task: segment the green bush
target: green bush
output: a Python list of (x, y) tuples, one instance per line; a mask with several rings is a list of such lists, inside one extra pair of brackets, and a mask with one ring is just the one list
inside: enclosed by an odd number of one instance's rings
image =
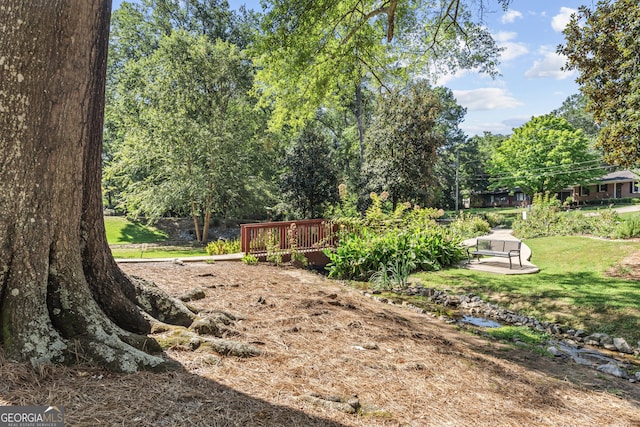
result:
[(357, 233), (352, 233), (342, 238), (337, 250), (325, 252), (330, 259), (328, 267), (330, 277), (366, 281), (375, 273), (383, 268), (387, 271), (395, 268), (398, 276), (410, 266), (411, 271), (417, 270), (432, 271), (457, 263), (464, 255), (459, 239), (454, 237), (450, 231), (437, 225), (430, 228), (422, 229), (408, 228), (401, 230), (396, 229), (383, 232), (365, 229)]
[(621, 222), (621, 218), (617, 212), (611, 209), (605, 209), (607, 210), (598, 211), (598, 215), (590, 217), (591, 221), (591, 234), (602, 237), (610, 237), (614, 236), (616, 230), (619, 226)]
[(402, 259), (397, 259), (389, 265), (381, 264), (379, 270), (373, 273), (368, 282), (374, 283), (374, 288), (381, 290), (391, 290), (397, 287), (403, 289), (407, 288), (408, 284), (408, 277), (415, 268), (415, 264), (407, 258), (400, 258)]
[(501, 225), (506, 225), (511, 221), (508, 221), (505, 215), (498, 213), (490, 212), (486, 212), (483, 216), (491, 228), (494, 228)]
[(513, 225), (513, 231), (516, 236), (524, 239), (560, 235), (566, 236), (573, 235), (593, 235), (603, 237), (612, 237), (620, 222), (620, 218), (616, 211), (608, 209), (591, 212), (588, 216), (580, 212), (574, 212), (564, 213), (560, 212), (560, 203), (555, 196), (550, 196), (547, 192), (544, 196), (539, 194), (534, 197), (531, 210), (527, 212), (527, 218), (516, 220)]
[(444, 215), (444, 211), (430, 208), (422, 208), (406, 203), (398, 204), (393, 211), (387, 200), (389, 195), (384, 192), (379, 196), (375, 193), (371, 193), (372, 204), (367, 210), (364, 219), (343, 218), (333, 221), (343, 229), (338, 248), (325, 251), (330, 260), (328, 267), (330, 277), (367, 281), (372, 277), (379, 287), (406, 286), (406, 279), (410, 273), (416, 270), (432, 271), (457, 263), (464, 256), (459, 237), (448, 229), (438, 226), (435, 219)]
[(536, 194), (533, 198), (531, 209), (526, 212), (526, 219), (519, 219), (513, 222), (513, 234), (522, 239), (557, 235), (559, 234), (557, 225), (560, 220), (559, 212), (560, 208), (560, 202), (555, 195), (550, 195), (548, 192), (544, 194)]
[(491, 232), (491, 227), (488, 221), (476, 215), (466, 214), (462, 211), (459, 216), (455, 220), (450, 223), (450, 227), (451, 231), (461, 238), (464, 239), (475, 237), (488, 234)]
[(259, 259), (255, 256), (251, 254), (245, 254), (242, 259), (242, 263), (243, 262), (248, 265), (257, 265), (259, 261)]
[(615, 228), (611, 234), (616, 238), (629, 238), (640, 237), (640, 216), (635, 216), (619, 223)]
[(208, 255), (213, 255), (230, 254), (237, 253), (241, 252), (241, 244), (240, 240), (226, 240), (218, 239), (220, 240), (210, 242), (206, 247), (206, 251)]

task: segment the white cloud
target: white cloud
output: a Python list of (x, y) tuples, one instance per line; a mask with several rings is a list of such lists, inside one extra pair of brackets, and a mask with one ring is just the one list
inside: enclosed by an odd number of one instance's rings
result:
[(542, 78), (552, 78), (558, 80), (563, 80), (574, 75), (575, 71), (562, 71), (561, 68), (566, 64), (566, 56), (558, 54), (547, 47), (542, 47), (539, 52), (543, 55), (541, 60), (535, 60), (532, 66), (526, 71), (524, 75), (527, 79)]
[(491, 132), (492, 134), (509, 135), (513, 134), (513, 129), (520, 127), (532, 118), (529, 116), (519, 116), (517, 117), (512, 117), (498, 121), (474, 121), (468, 122), (466, 121), (460, 124), (460, 127), (467, 135), (472, 136), (477, 135), (482, 136), (486, 132)]
[(513, 23), (518, 18), (522, 18), (522, 13), (518, 11), (514, 10), (508, 10), (501, 18), (501, 22), (504, 24), (509, 23)]
[(492, 36), (496, 42), (507, 42), (512, 40), (516, 38), (518, 34), (515, 32), (504, 31), (500, 31), (500, 32), (493, 34), (492, 35)]
[(471, 111), (487, 110), (508, 109), (524, 105), (508, 93), (505, 89), (499, 88), (481, 88), (470, 90), (454, 90), (453, 94), (456, 98), (459, 104)]
[(525, 44), (517, 42), (511, 41), (516, 38), (518, 34), (515, 32), (499, 32), (492, 35), (498, 46), (504, 49), (501, 53), (500, 57), (502, 61), (506, 62), (527, 54), (529, 51)]
[(477, 72), (476, 70), (461, 69), (456, 71), (455, 73), (439, 73), (437, 79), (436, 77), (435, 86), (444, 86), (453, 80), (464, 77), (466, 75)]
[(509, 42), (499, 43), (499, 46), (505, 49), (501, 54), (501, 60), (505, 62), (509, 61), (521, 56), (525, 55), (529, 53), (529, 49), (527, 48), (525, 44), (521, 43)]
[(570, 20), (571, 14), (576, 13), (578, 10), (566, 7), (561, 7), (560, 12), (551, 19), (551, 25), (554, 31), (559, 32), (563, 31)]

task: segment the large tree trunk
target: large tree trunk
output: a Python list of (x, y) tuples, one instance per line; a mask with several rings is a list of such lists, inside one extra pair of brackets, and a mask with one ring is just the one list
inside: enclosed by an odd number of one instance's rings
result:
[(34, 363), (69, 361), (70, 355), (78, 355), (119, 371), (132, 371), (163, 366), (163, 359), (138, 350), (152, 345), (145, 336), (150, 326), (135, 303), (136, 291), (132, 282), (120, 270), (111, 256), (106, 240), (102, 215), (101, 166), (104, 90), (108, 33), (111, 4), (110, 0), (52, 0), (38, 2), (37, 6), (22, 0), (5, 1), (0, 19), (3, 34), (0, 40), (0, 233), (0, 340), (8, 357)]

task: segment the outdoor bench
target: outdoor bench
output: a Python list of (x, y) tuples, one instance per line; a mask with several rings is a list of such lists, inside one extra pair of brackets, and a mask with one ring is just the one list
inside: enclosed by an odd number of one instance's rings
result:
[(475, 245), (467, 248), (469, 263), (471, 262), (471, 257), (478, 257), (478, 262), (481, 255), (508, 258), (509, 260), (510, 270), (512, 267), (512, 262), (511, 258), (517, 256), (521, 268), (522, 266), (520, 254), (521, 242), (517, 240), (496, 240), (485, 238), (478, 238)]

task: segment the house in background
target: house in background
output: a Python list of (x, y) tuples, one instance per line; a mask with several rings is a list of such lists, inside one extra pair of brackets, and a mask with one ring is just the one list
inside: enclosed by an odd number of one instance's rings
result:
[(499, 189), (492, 191), (486, 191), (472, 194), (470, 200), (470, 207), (520, 207), (525, 206), (531, 203), (531, 197), (527, 195), (517, 186), (514, 190), (503, 189)]
[[(563, 203), (568, 197), (572, 197), (575, 202), (585, 204), (595, 203), (599, 201), (626, 198), (640, 198), (640, 176), (628, 170), (621, 170), (612, 172), (597, 179), (590, 185), (577, 185), (557, 192), (558, 199)], [(526, 206), (531, 203), (532, 196), (522, 192), (521, 188), (517, 187), (512, 190), (506, 189), (479, 192), (471, 195), (470, 202), (470, 207), (515, 207)]]
[(570, 194), (575, 202), (590, 203), (608, 199), (633, 198), (640, 198), (640, 176), (628, 170), (619, 170), (621, 171), (612, 172), (596, 180), (593, 184), (573, 187), (572, 192), (566, 190), (560, 193), (560, 200), (564, 200)]

